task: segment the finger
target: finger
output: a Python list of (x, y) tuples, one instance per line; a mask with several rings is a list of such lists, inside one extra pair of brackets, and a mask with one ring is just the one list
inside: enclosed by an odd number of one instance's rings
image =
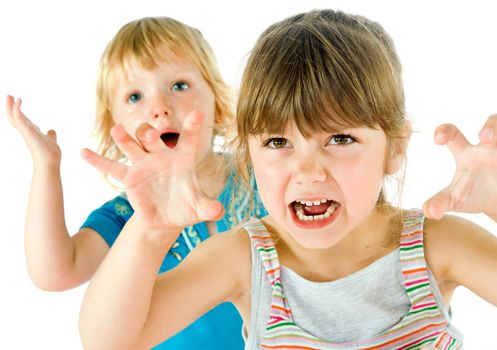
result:
[(122, 182), (127, 172), (127, 166), (116, 161), (110, 160), (106, 158), (101, 156), (90, 150), (85, 148), (81, 150), (81, 155), (88, 163), (102, 172), (109, 175), (119, 181)]
[(10, 95), (7, 95), (6, 99), (5, 108), (6, 114), (10, 123), (14, 126), (15, 126), (15, 123), (13, 121), (13, 117), (12, 113), (14, 102), (14, 97)]
[(447, 188), (446, 188), (435, 195), (426, 201), (423, 206), (423, 211), (426, 217), (427, 217), (439, 220), (444, 217), (444, 213), (451, 210), (451, 198), (448, 192)]
[(57, 142), (57, 135), (55, 131), (56, 130), (51, 129), (49, 131), (48, 129), (47, 135), (49, 138), (56, 142)]
[(22, 101), (19, 97), (19, 99), (15, 100), (13, 96), (8, 95), (6, 99), (6, 112), (9, 122), (17, 129), (19, 129), (19, 119), (20, 119), (24, 116), (20, 110), (20, 108)]
[(123, 153), (127, 158), (133, 162), (140, 160), (144, 156), (145, 151), (126, 131), (122, 125), (115, 125), (111, 130), (111, 135), (117, 146)]
[(437, 127), (435, 131), (435, 141), (438, 145), (442, 145), (446, 144), (455, 157), (467, 147), (471, 145), (467, 140), (460, 130), (454, 125), (450, 124), (444, 124)]
[(201, 129), (202, 123), (204, 119), (204, 114), (199, 111), (192, 111), (188, 115), (183, 124), (182, 130), (178, 142), (177, 147), (182, 150), (189, 153), (194, 155), (198, 144), (199, 136)]
[(481, 130), (479, 134), (479, 138), (481, 143), (488, 144), (497, 144), (497, 114), (494, 114), (488, 118), (485, 124)]
[(197, 208), (198, 218), (201, 221), (216, 221), (222, 218), (224, 213), (224, 208), (219, 201), (206, 198), (204, 198), (199, 201)]
[(156, 153), (164, 151), (166, 147), (164, 143), (160, 137), (160, 132), (149, 124), (147, 123), (142, 123), (137, 129), (135, 134), (138, 141), (142, 144), (144, 149), (149, 152), (154, 152)]
[(7, 114), (8, 118), (10, 122), (21, 134), (27, 144), (31, 143), (32, 139), (36, 139), (40, 136), (45, 136), (40, 130), (40, 128), (29, 119), (25, 116), (21, 109), (22, 100), (20, 98), (16, 100), (11, 96), (8, 96), (6, 104)]

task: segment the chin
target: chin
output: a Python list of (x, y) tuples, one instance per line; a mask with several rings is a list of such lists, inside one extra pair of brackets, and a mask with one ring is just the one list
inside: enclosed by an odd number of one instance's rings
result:
[(331, 248), (339, 243), (343, 237), (329, 237), (333, 233), (325, 233), (320, 235), (326, 235), (326, 237), (309, 237), (309, 233), (304, 234), (308, 237), (297, 237), (293, 236), (294, 240), (300, 245), (304, 248), (311, 250), (323, 250)]

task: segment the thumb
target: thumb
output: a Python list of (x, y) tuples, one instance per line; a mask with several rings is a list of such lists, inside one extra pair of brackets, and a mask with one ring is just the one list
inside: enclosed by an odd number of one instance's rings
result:
[(223, 217), (224, 213), (224, 208), (220, 202), (216, 200), (213, 200), (205, 197), (200, 199), (197, 207), (197, 213), (199, 221), (216, 221)]
[(450, 205), (451, 201), (451, 195), (447, 187), (433, 196), (424, 203), (423, 208), (424, 215), (429, 218), (432, 218), (438, 220), (443, 218), (445, 212), (452, 210)]

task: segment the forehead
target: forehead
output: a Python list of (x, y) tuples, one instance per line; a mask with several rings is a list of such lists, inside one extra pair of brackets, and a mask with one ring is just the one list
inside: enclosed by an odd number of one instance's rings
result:
[(188, 73), (197, 75), (201, 75), (197, 66), (184, 57), (180, 57), (172, 53), (168, 52), (153, 59), (140, 60), (134, 57), (129, 57), (116, 67), (114, 74), (115, 74), (117, 78), (128, 80), (140, 75), (144, 72), (155, 72), (159, 73), (162, 72), (167, 74), (184, 73)]

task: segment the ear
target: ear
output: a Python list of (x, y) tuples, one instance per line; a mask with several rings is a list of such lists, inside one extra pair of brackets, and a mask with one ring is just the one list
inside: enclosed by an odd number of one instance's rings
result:
[(405, 159), (407, 147), (412, 133), (411, 123), (409, 121), (405, 121), (404, 123), (402, 135), (394, 139), (390, 145), (388, 154), (386, 170), (386, 174), (390, 175), (394, 174), (399, 171)]

